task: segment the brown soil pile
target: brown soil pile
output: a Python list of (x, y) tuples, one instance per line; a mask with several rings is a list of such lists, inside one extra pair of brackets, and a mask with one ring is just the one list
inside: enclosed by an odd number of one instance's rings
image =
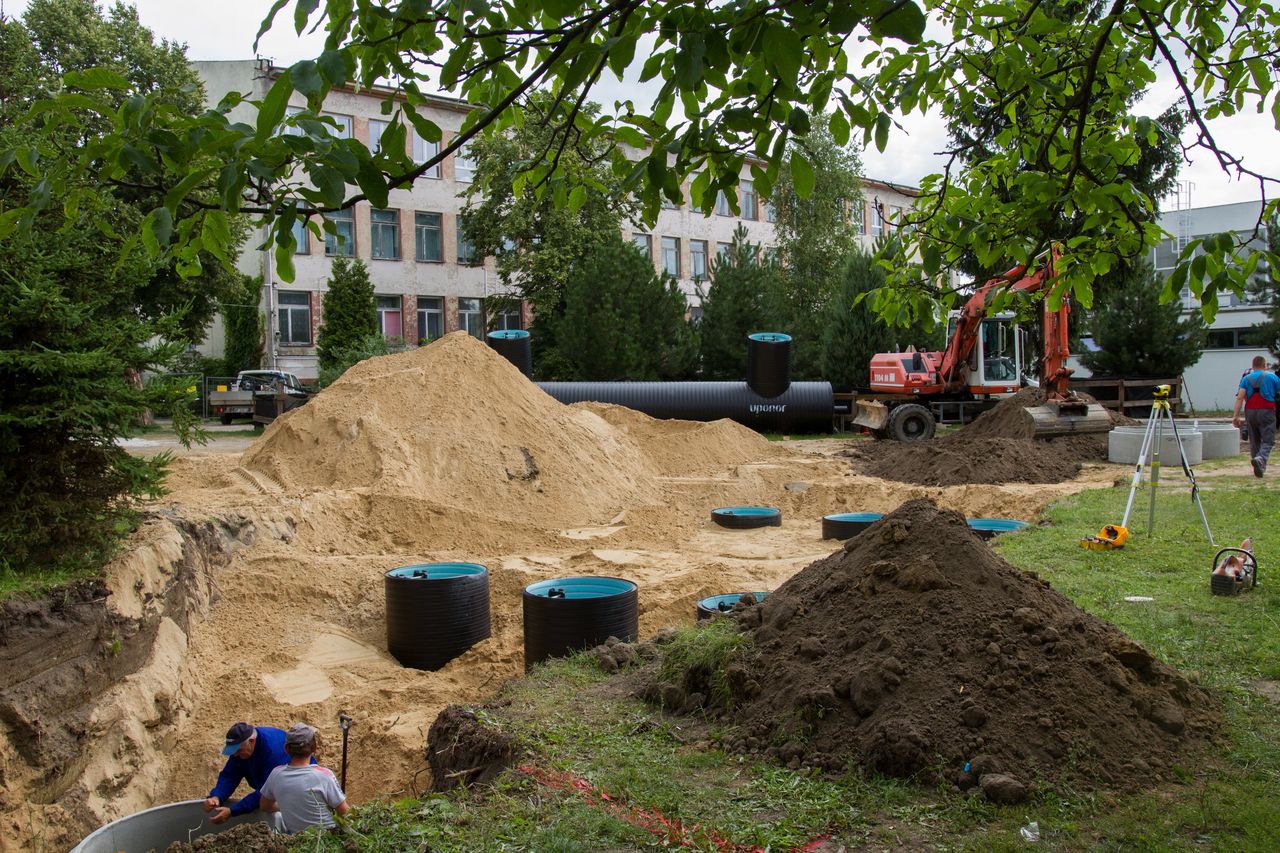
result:
[(1059, 437), (1042, 440), (1034, 439), (1034, 426), (1024, 409), (1042, 404), (1046, 398), (1042, 389), (1026, 388), (1002, 401), (956, 433), (925, 442), (902, 443), (885, 441), (865, 444), (850, 451), (860, 474), (914, 484), (944, 486), (964, 484), (1029, 483), (1056, 483), (1077, 477), (1083, 461), (1105, 461), (1107, 457), (1107, 433), (1102, 433)]
[(289, 848), (289, 837), (275, 832), (264, 822), (251, 822), (238, 825), (218, 834), (201, 836), (188, 843), (175, 841), (166, 848), (165, 853), (285, 853)]
[[(726, 745), (739, 751), (767, 754), (791, 766), (843, 767), (847, 761), (893, 776), (946, 780), (964, 789), (980, 784), (991, 799), (1017, 801), (1037, 779), (1054, 783), (1072, 774), (1120, 786), (1142, 786), (1164, 778), (1172, 766), (1203, 746), (1221, 720), (1209, 695), (1108, 624), (1084, 612), (1033, 574), (1021, 572), (1003, 561), (970, 531), (962, 515), (913, 500), (850, 541), (845, 549), (807, 567), (739, 619), (754, 635), (752, 659), (729, 664), (726, 675), (737, 707), (721, 713), (737, 727)], [(689, 672), (683, 685), (683, 699), (662, 693), (663, 705), (688, 708), (689, 696), (713, 696), (707, 672)]]
[(491, 518), (538, 524), (606, 522), (624, 508), (661, 502), (654, 478), (697, 457), (703, 465), (757, 459), (772, 455), (766, 439), (731, 423), (685, 425), (674, 442), (668, 431), (648, 426), (635, 413), (613, 407), (565, 406), (548, 396), (497, 353), (465, 333), (456, 332), (422, 349), (361, 362), (304, 406), (279, 419), (243, 457), (244, 466), (270, 478), (291, 494), (363, 489), (379, 494), (406, 495)]

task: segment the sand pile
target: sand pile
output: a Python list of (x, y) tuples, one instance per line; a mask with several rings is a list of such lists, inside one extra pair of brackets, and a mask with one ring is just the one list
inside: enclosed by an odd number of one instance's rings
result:
[[(753, 633), (754, 651), (727, 669), (737, 707), (719, 712), (738, 729), (726, 745), (739, 751), (768, 754), (792, 766), (843, 767), (847, 761), (890, 775), (946, 780), (966, 789), (980, 783), (992, 799), (1019, 800), (1036, 780), (1055, 782), (1073, 774), (1117, 785), (1143, 786), (1164, 778), (1174, 764), (1202, 747), (1221, 720), (1208, 694), (1159, 661), (1111, 625), (1085, 613), (1039, 578), (1011, 567), (970, 532), (962, 516), (924, 501), (911, 501), (849, 542), (845, 549), (807, 567), (739, 619)], [(706, 673), (689, 672), (680, 697), (663, 693), (663, 704), (685, 707), (712, 694)]]
[(546, 395), (496, 352), (462, 332), (446, 336), (423, 349), (360, 362), (305, 406), (279, 419), (243, 457), (243, 465), (278, 482), (289, 494), (358, 489), (421, 500), (491, 518), (539, 524), (606, 522), (624, 508), (661, 502), (654, 477), (697, 460), (704, 466), (757, 459), (771, 454), (767, 441), (737, 424), (681, 424), (674, 429), (617, 407), (565, 406)]
[[(1002, 401), (959, 431), (930, 441), (905, 443), (886, 441), (863, 444), (849, 452), (859, 473), (913, 484), (943, 486), (971, 483), (1058, 483), (1074, 478), (1085, 461), (1105, 461), (1107, 457), (1107, 433), (1099, 433), (1038, 440), (1034, 438), (1034, 426), (1023, 410), (1043, 403), (1046, 395), (1042, 389), (1026, 388)], [(1092, 401), (1086, 394), (1080, 397)]]

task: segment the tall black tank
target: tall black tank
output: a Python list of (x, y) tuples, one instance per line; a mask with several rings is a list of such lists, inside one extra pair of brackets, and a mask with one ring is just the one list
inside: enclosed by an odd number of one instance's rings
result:
[(748, 335), (746, 382), (761, 397), (773, 398), (783, 394), (790, 385), (791, 336), (782, 333), (772, 332), (759, 332)]
[(531, 340), (529, 331), (519, 330), (496, 330), (488, 333), (487, 338), (488, 345), (514, 365), (527, 377), (531, 377)]
[(590, 401), (626, 406), (656, 418), (707, 421), (727, 418), (761, 432), (825, 432), (833, 428), (834, 398), (832, 386), (827, 382), (793, 382), (777, 396), (763, 397), (745, 382), (550, 382), (538, 383), (540, 388), (557, 400), (567, 404)]

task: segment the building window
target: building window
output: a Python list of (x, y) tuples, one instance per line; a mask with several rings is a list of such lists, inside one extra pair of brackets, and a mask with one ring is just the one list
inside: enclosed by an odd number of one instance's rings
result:
[(728, 255), (732, 248), (732, 244), (728, 242), (717, 242), (716, 246), (717, 258), (722, 259)]
[(667, 198), (665, 193), (660, 195), (662, 209), (671, 210), (678, 210), (680, 207), (680, 203), (674, 202)]
[(295, 254), (309, 254), (310, 248), (309, 239), (310, 233), (307, 227), (307, 218), (299, 216), (294, 222), (291, 230), (295, 243)]
[(456, 241), (457, 263), (466, 266), (480, 266), (480, 261), (476, 256), (476, 252), (473, 245), (466, 235), (461, 220), (459, 220), (457, 225), (456, 234)]
[(498, 330), (517, 330), (522, 328), (520, 306), (519, 301), (503, 302), (502, 308), (495, 313), (493, 319), (493, 329)]
[(633, 242), (639, 250), (643, 253), (646, 258), (652, 259), (651, 236), (643, 233), (633, 233)]
[(389, 126), (390, 122), (374, 119), (370, 119), (368, 123), (369, 135), (369, 151), (374, 154), (378, 153), (381, 149), (381, 139), (386, 130)]
[(721, 216), (731, 216), (732, 214), (727, 196), (723, 191), (718, 191), (715, 203), (715, 213)]
[(890, 211), (890, 222), (886, 224), (886, 231), (891, 229), (898, 230), (902, 230), (905, 224), (904, 221), (905, 212), (903, 207), (899, 206), (891, 206)]
[(427, 212), (417, 211), (415, 215), (415, 232), (416, 260), (420, 262), (427, 262), (438, 263), (443, 262), (442, 235), (442, 214), (437, 212)]
[[(413, 138), (414, 162), (420, 165), (437, 156), (440, 149), (439, 143), (426, 140), (415, 132)], [(423, 174), (424, 177), (436, 179), (441, 178), (441, 165), (437, 163)]]
[(420, 344), (442, 337), (443, 333), (443, 322), (444, 314), (442, 297), (417, 297), (417, 315), (418, 337)]
[[(283, 135), (298, 136), (304, 135), (304, 130), (300, 127), (296, 125), (286, 125), (282, 127), (281, 131)], [(304, 111), (304, 107), (299, 107), (289, 106), (285, 112), (287, 118), (298, 114)]]
[(311, 324), (310, 295), (306, 292), (282, 292), (277, 293), (277, 305), (279, 344), (287, 346), (305, 346), (311, 344)]
[(1208, 331), (1206, 349), (1259, 348), (1259, 344), (1253, 341), (1254, 330), (1248, 327), (1243, 328), (1213, 329)]
[(459, 328), (479, 339), (483, 338), (484, 328), (483, 319), (482, 300), (478, 298), (470, 298), (464, 297), (458, 299), (459, 313)]
[(870, 235), (874, 237), (881, 236), (885, 231), (883, 220), (882, 210), (879, 204), (871, 204), (870, 229)]
[(690, 240), (691, 276), (695, 282), (705, 280), (707, 276), (707, 241), (701, 240)]
[(384, 339), (403, 339), (402, 310), (401, 298), (397, 296), (378, 296), (376, 299), (379, 328)]
[(476, 161), (471, 157), (469, 145), (464, 145), (454, 154), (455, 166), (455, 179), (459, 182), (473, 182), (476, 168)]
[(355, 242), (354, 219), (350, 208), (329, 213), (324, 216), (334, 226), (334, 233), (329, 233), (326, 229), (326, 255), (353, 257), (355, 252)]
[(665, 236), (661, 237), (663, 270), (673, 277), (679, 278), (681, 274), (680, 251), (680, 241), (678, 237)]
[(777, 223), (777, 209), (772, 201), (765, 201), (765, 218), (768, 223)]
[(352, 116), (326, 112), (322, 112), (321, 115), (330, 119), (337, 124), (337, 128), (329, 127), (327, 128), (330, 134), (339, 138), (348, 139), (352, 137), (353, 133), (353, 120)]
[(753, 182), (749, 180), (743, 180), (741, 184), (742, 212), (742, 218), (753, 221), (758, 219), (758, 202)]
[(372, 209), (371, 214), (371, 258), (377, 259), (400, 260), (400, 233), (399, 210), (390, 210)]

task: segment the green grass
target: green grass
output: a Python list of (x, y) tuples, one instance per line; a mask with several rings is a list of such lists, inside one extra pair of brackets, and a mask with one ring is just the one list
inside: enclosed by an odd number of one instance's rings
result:
[[(362, 851), (610, 851), (663, 849), (665, 840), (628, 820), (641, 810), (680, 820), (694, 850), (717, 850), (709, 831), (732, 842), (781, 852), (830, 834), (832, 849), (1027, 850), (1018, 829), (1034, 820), (1042, 833), (1036, 850), (1276, 850), (1280, 842), (1280, 708), (1255, 690), (1259, 679), (1280, 680), (1280, 567), (1280, 522), (1276, 491), (1250, 477), (1216, 476), (1201, 482), (1204, 505), (1219, 545), (1254, 536), (1263, 585), (1237, 599), (1210, 596), (1207, 579), (1216, 548), (1208, 544), (1180, 473), (1168, 472), (1157, 498), (1155, 535), (1145, 534), (1146, 492), (1139, 493), (1131, 541), (1122, 551), (1084, 551), (1078, 539), (1122, 515), (1128, 485), (1083, 493), (1050, 508), (1037, 526), (995, 540), (998, 551), (1015, 565), (1034, 570), (1086, 610), (1114, 623), (1139, 642), (1213, 691), (1224, 707), (1224, 736), (1211, 755), (1180, 771), (1178, 780), (1147, 791), (1063, 789), (1043, 793), (1031, 803), (1007, 807), (852, 770), (838, 779), (784, 768), (713, 749), (715, 722), (662, 714), (601, 674), (586, 657), (554, 662), (503, 688), (500, 704), (480, 711), (528, 748), (523, 762), (549, 772), (566, 772), (609, 794), (624, 807), (614, 812), (514, 771), (503, 775), (495, 786), (360, 807), (349, 823)], [(700, 635), (684, 634), (674, 647), (685, 660), (713, 664), (731, 654), (736, 638), (714, 628)], [(305, 836), (294, 849), (339, 850), (338, 838)], [(1126, 603), (1127, 595), (1151, 596), (1151, 603)]]

